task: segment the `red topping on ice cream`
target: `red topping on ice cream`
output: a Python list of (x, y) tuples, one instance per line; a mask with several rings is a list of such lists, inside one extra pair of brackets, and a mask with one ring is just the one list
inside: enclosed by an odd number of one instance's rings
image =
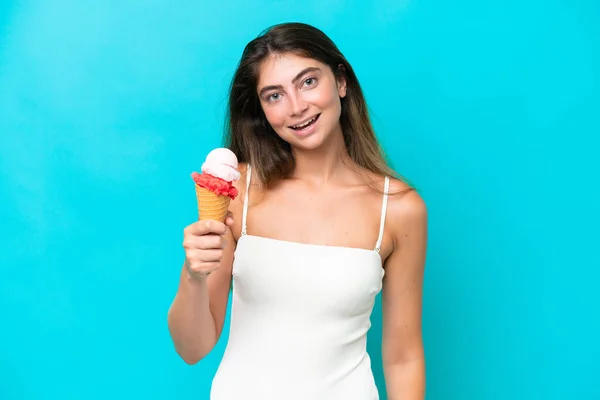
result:
[(197, 172), (193, 172), (191, 175), (195, 183), (200, 186), (218, 195), (222, 195), (230, 197), (232, 200), (236, 198), (238, 194), (238, 190), (234, 187), (232, 183), (206, 173), (201, 174)]

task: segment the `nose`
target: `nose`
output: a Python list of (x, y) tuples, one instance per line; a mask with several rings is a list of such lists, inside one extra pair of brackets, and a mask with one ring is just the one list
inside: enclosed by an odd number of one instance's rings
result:
[(291, 107), (291, 112), (292, 116), (296, 116), (301, 115), (308, 109), (308, 104), (307, 102), (303, 100), (302, 96), (300, 96), (294, 93), (295, 94), (289, 95)]

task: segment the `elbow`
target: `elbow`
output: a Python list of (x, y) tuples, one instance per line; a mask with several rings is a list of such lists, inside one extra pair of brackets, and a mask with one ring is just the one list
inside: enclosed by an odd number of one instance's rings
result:
[(180, 329), (178, 329), (177, 324), (173, 321), (171, 312), (168, 313), (168, 327), (175, 353), (188, 365), (196, 365), (206, 354), (197, 348), (197, 344), (193, 343), (183, 335)]
[(205, 357), (207, 353), (200, 350), (196, 348), (191, 348), (175, 344), (175, 351), (180, 358), (188, 365), (194, 365), (198, 363)]
[(181, 323), (181, 322), (170, 309), (167, 318), (168, 329), (171, 337), (175, 352), (187, 365), (194, 365), (198, 363), (211, 352), (215, 345), (218, 338), (214, 338), (210, 330), (203, 333), (201, 329)]
[(201, 355), (190, 352), (185, 353), (181, 352), (179, 353), (178, 353), (180, 357), (186, 364), (190, 365), (194, 365), (198, 363), (203, 357)]
[(175, 344), (175, 351), (178, 355), (186, 364), (190, 365), (194, 365), (200, 362), (208, 353), (199, 349), (195, 348), (186, 347), (182, 345)]
[(214, 346), (202, 348), (203, 347), (197, 348), (184, 348), (176, 346), (175, 350), (179, 356), (186, 364), (190, 365), (194, 365), (198, 363), (204, 359), (212, 350)]

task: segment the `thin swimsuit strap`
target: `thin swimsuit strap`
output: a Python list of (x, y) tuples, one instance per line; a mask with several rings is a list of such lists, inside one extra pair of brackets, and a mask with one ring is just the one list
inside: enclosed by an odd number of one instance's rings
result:
[(383, 238), (384, 227), (387, 208), (387, 203), (389, 188), (389, 176), (385, 176), (384, 191), (383, 199), (381, 216), (379, 234), (375, 249), (374, 249), (378, 254), (380, 250)]
[(242, 222), (242, 230), (241, 234), (242, 236), (246, 235), (246, 221), (248, 205), (249, 188), (250, 184), (251, 176), (251, 167), (248, 163), (247, 171), (246, 184), (246, 189), (243, 209)]
[[(386, 214), (387, 208), (387, 203), (389, 188), (389, 178), (387, 175), (385, 178), (384, 191), (381, 216), (379, 233), (375, 248), (374, 250), (379, 253), (382, 244), (385, 221)], [(249, 190), (251, 178), (251, 167), (249, 164), (247, 170), (246, 185), (246, 189), (244, 203), (243, 207), (242, 224), (242, 230), (241, 235), (243, 236), (247, 234), (247, 222), (246, 224), (248, 206)]]

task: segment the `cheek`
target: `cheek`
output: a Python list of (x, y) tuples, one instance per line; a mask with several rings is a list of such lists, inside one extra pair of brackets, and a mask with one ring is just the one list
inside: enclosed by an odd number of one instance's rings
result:
[(315, 93), (315, 98), (314, 100), (315, 104), (319, 104), (323, 108), (328, 108), (335, 107), (339, 102), (339, 98), (337, 90), (335, 87), (329, 87), (324, 89), (318, 92), (320, 93)]
[(274, 107), (266, 107), (262, 109), (268, 122), (275, 128), (280, 127), (285, 121), (285, 114), (282, 106), (276, 106)]

